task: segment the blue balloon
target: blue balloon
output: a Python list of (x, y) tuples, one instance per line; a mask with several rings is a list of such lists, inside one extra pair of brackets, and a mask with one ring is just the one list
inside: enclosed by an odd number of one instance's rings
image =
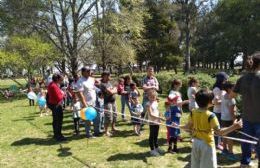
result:
[(46, 99), (42, 98), (38, 99), (38, 104), (39, 106), (44, 107), (46, 104)]
[(85, 112), (86, 119), (92, 121), (96, 118), (97, 114), (97, 111), (92, 107), (88, 107)]

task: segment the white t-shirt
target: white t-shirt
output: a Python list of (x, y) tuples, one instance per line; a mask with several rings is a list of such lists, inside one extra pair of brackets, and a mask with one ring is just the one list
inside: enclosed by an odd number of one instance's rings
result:
[(197, 103), (196, 102), (194, 97), (192, 96), (195, 95), (197, 91), (196, 87), (189, 87), (187, 93), (187, 94), (189, 101), (189, 110), (197, 109), (198, 107)]
[(226, 94), (222, 97), (221, 106), (221, 120), (226, 121), (231, 121), (233, 120), (232, 116), (230, 112), (230, 106), (236, 105), (236, 102), (234, 98), (232, 99), (231, 100), (228, 96), (228, 94)]
[[(213, 102), (216, 100), (222, 100), (223, 95), (224, 97), (225, 91), (221, 90), (217, 87), (216, 86), (213, 90), (214, 98)], [(213, 112), (217, 113), (221, 113), (221, 104), (215, 104), (213, 110)]]
[(77, 102), (73, 104), (73, 118), (79, 118), (80, 116), (81, 104), (78, 100)]
[[(183, 100), (182, 101), (182, 96), (180, 92), (172, 90), (171, 90), (168, 97), (172, 97), (173, 98), (177, 96), (178, 96), (177, 103), (177, 104), (182, 102)], [(179, 110), (182, 111), (182, 107), (178, 107)]]
[(81, 77), (77, 82), (77, 89), (79, 92), (83, 92), (83, 94), (85, 98), (88, 105), (96, 106), (95, 105), (96, 98), (95, 83), (95, 79), (91, 77), (85, 78), (86, 77)]
[[(155, 122), (158, 122), (159, 124), (160, 120), (160, 119), (153, 117), (154, 116), (159, 117), (160, 116), (158, 108), (158, 102), (156, 101), (151, 102), (153, 103), (149, 102), (148, 102), (146, 106), (150, 106), (151, 110), (151, 113), (153, 116), (150, 115), (150, 113), (148, 113), (148, 120)], [(150, 123), (150, 125), (156, 125), (158, 124)]]

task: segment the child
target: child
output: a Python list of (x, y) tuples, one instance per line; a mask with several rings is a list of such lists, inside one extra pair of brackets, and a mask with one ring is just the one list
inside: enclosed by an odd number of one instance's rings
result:
[(195, 100), (195, 95), (197, 92), (197, 91), (199, 84), (198, 80), (193, 77), (191, 77), (188, 83), (189, 87), (187, 93), (187, 94), (189, 101), (189, 110), (192, 111), (193, 109), (197, 109), (198, 107), (198, 106)]
[[(30, 106), (34, 106), (34, 99), (30, 97), (31, 98), (27, 98), (29, 99), (29, 104)], [(33, 91), (32, 87), (29, 86), (28, 90), (28, 94), (31, 93), (33, 93), (35, 95), (34, 91)]]
[[(236, 119), (235, 114), (236, 107), (236, 103), (235, 99), (231, 97), (232, 91), (235, 85), (229, 82), (227, 82), (223, 85), (223, 89), (226, 91), (221, 101), (221, 127), (228, 127), (232, 125), (234, 120)], [(232, 160), (236, 160), (236, 159), (233, 153), (233, 142), (234, 141), (223, 138), (223, 149), (222, 153), (228, 156), (228, 158)]]
[(73, 100), (73, 118), (75, 131), (75, 135), (79, 135), (80, 133), (80, 129), (79, 131), (80, 122), (79, 124), (80, 120), (80, 116), (81, 104), (77, 96), (75, 96)]
[(130, 108), (132, 103), (133, 103), (133, 99), (136, 98), (138, 98), (140, 95), (140, 93), (138, 89), (137, 88), (135, 83), (131, 83), (130, 86), (129, 98)]
[[(40, 116), (41, 118), (44, 114), (47, 115), (48, 115), (47, 111), (47, 107), (46, 103), (42, 103), (42, 104), (38, 102), (40, 111)], [(42, 100), (46, 102), (46, 93), (42, 88), (37, 96), (37, 99), (38, 101)]]
[(140, 127), (141, 121), (137, 118), (140, 118), (143, 111), (143, 107), (139, 102), (138, 97), (133, 97), (132, 99), (131, 108), (131, 112), (133, 117), (134, 117), (136, 118), (132, 118), (133, 126), (134, 124), (133, 129), (136, 135), (141, 135), (140, 132)]
[(94, 120), (94, 136), (100, 136), (100, 134), (104, 131), (101, 129), (104, 129), (104, 95), (101, 91), (97, 91), (96, 108), (97, 106), (97, 115), (95, 119)]
[[(185, 129), (192, 130), (192, 133), (194, 141), (192, 145), (191, 162), (191, 168), (217, 168), (217, 161), (215, 144), (214, 139), (214, 133), (222, 136), (242, 127), (242, 121), (234, 121), (233, 125), (229, 127), (224, 128), (220, 128), (218, 120), (214, 113), (209, 111), (208, 109), (211, 105), (214, 95), (206, 89), (202, 89), (196, 93), (195, 99), (199, 107), (199, 108), (192, 111), (190, 115), (188, 123), (184, 126), (180, 126), (180, 128)], [(172, 126), (178, 126), (178, 124), (173, 123)]]
[[(180, 119), (182, 115), (182, 106), (189, 103), (189, 100), (185, 100), (185, 101), (182, 100), (182, 96), (180, 92), (179, 91), (182, 86), (182, 81), (178, 79), (174, 79), (172, 83), (172, 89), (169, 94), (168, 99), (170, 103), (171, 121), (171, 122), (175, 122), (180, 123)], [(172, 140), (174, 144), (174, 151), (172, 152), (177, 153), (178, 151), (177, 146), (177, 142), (178, 138), (181, 142), (182, 140), (182, 138), (180, 136), (180, 130), (175, 128), (171, 128), (170, 130), (172, 136)]]
[[(170, 111), (170, 102), (169, 101), (165, 101), (165, 107), (166, 111), (164, 115), (164, 116), (166, 120), (166, 125), (171, 125), (171, 121), (170, 118), (171, 120)], [(171, 151), (170, 146), (171, 146), (170, 143), (170, 127), (166, 126), (167, 130), (167, 142), (169, 146), (168, 151), (169, 153)]]
[(160, 113), (158, 109), (157, 95), (156, 91), (152, 90), (151, 89), (148, 93), (148, 100), (149, 100), (146, 105), (147, 112), (148, 116), (148, 120), (153, 122), (150, 122), (149, 125), (150, 132), (149, 136), (149, 140), (150, 150), (151, 148), (150, 154), (153, 156), (159, 156), (159, 155), (164, 153), (165, 152), (158, 147), (158, 142), (159, 124), (161, 120), (164, 120), (160, 117)]
[(120, 94), (121, 102), (121, 110), (122, 118), (124, 121), (125, 117), (125, 113), (124, 115), (125, 111), (125, 103), (127, 91), (125, 91), (125, 82), (124, 78), (120, 78), (118, 82), (117, 88), (117, 92), (119, 96)]

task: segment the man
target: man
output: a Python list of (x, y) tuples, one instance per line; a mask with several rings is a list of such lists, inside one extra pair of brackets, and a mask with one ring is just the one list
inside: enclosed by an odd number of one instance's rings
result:
[(115, 94), (117, 94), (117, 89), (114, 87), (112, 85), (109, 81), (110, 81), (110, 73), (108, 72), (103, 72), (101, 76), (102, 79), (101, 80), (100, 88), (102, 92), (104, 95), (104, 106), (105, 112), (104, 110), (105, 120), (105, 133), (107, 136), (111, 136), (112, 135), (108, 130), (109, 125), (112, 124), (112, 131), (117, 131), (117, 129), (115, 127), (117, 116), (116, 102), (115, 104), (116, 97)]
[[(81, 70), (82, 76), (78, 81), (77, 84), (77, 88), (80, 101), (81, 99), (82, 107), (84, 108), (90, 106), (91, 106), (95, 107), (96, 97), (96, 93), (95, 88), (96, 90), (95, 84), (95, 80), (92, 76), (91, 78), (91, 70), (85, 67), (84, 66)], [(90, 134), (90, 127), (91, 123), (88, 119), (85, 123), (86, 135), (87, 138), (93, 138), (94, 136)], [(97, 132), (96, 134), (98, 134)]]
[[(256, 52), (252, 57), (253, 61), (252, 67), (252, 71), (250, 71), (245, 74), (238, 80), (234, 89), (234, 92), (240, 94), (242, 97), (242, 102), (243, 110), (242, 108), (243, 114), (242, 112), (243, 128), (243, 132), (250, 135), (255, 137), (260, 138), (260, 83), (260, 52)], [(242, 168), (249, 167), (249, 165), (251, 161), (251, 155), (252, 145), (247, 143), (242, 143), (242, 155), (241, 166)], [(259, 143), (256, 147), (256, 151), (258, 155), (259, 157), (260, 155), (260, 148)], [(260, 166), (259, 163), (259, 159), (258, 162), (258, 166)]]
[(151, 89), (152, 90), (158, 91), (159, 89), (159, 85), (158, 81), (154, 75), (154, 68), (151, 66), (150, 65), (147, 69), (147, 76), (145, 76), (142, 82), (142, 87), (144, 91), (143, 96), (143, 102), (142, 104), (144, 108), (144, 113), (143, 111), (142, 117), (144, 117), (146, 112), (146, 108), (145, 108), (148, 101), (149, 101), (148, 98), (148, 93)]
[(54, 74), (52, 78), (52, 82), (48, 85), (48, 105), (52, 112), (53, 121), (52, 125), (53, 125), (54, 138), (58, 141), (63, 141), (67, 139), (62, 135), (61, 131), (62, 129), (63, 115), (63, 111), (62, 104), (64, 95), (63, 94), (61, 90), (59, 85), (62, 83), (63, 79), (63, 77), (62, 76), (58, 74)]

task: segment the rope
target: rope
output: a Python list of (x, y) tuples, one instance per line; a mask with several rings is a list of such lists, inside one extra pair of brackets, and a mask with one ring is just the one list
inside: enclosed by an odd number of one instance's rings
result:
[[(225, 136), (215, 135), (214, 136), (222, 137), (223, 138), (232, 140), (240, 142), (247, 143), (255, 145), (257, 145), (259, 141), (259, 139), (250, 135), (247, 134), (241, 131), (235, 131), (245, 136), (253, 139), (257, 141), (253, 141), (245, 139), (232, 137)], [(152, 121), (150, 120), (146, 120), (146, 119), (133, 116), (124, 114), (124, 116), (130, 117), (136, 119), (140, 120), (143, 123), (147, 122), (148, 124), (150, 123), (164, 126), (172, 128), (181, 129), (183, 128), (172, 126), (174, 125), (170, 125), (159, 122)], [(98, 110), (104, 110), (104, 111), (116, 114), (117, 114), (119, 113), (111, 111), (104, 109), (102, 109), (97, 107), (91, 106), (92, 107)], [(184, 128), (183, 130), (185, 130)]]

